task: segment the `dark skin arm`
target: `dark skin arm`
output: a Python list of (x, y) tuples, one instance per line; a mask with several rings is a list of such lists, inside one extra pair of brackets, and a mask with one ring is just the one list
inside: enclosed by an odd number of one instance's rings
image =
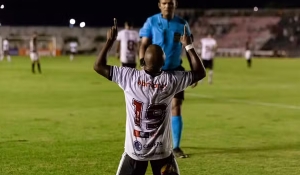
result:
[(101, 50), (95, 62), (94, 66), (94, 70), (99, 74), (107, 78), (110, 78), (110, 72), (111, 66), (107, 65), (107, 54), (116, 39), (118, 30), (117, 29), (117, 22), (115, 18), (114, 21), (114, 25), (109, 31), (108, 29), (107, 36), (107, 40), (104, 46)]
[(151, 44), (151, 39), (146, 37), (142, 37), (140, 44), (139, 51), (139, 57), (140, 59), (144, 58), (147, 47)]
[(117, 42), (116, 52), (116, 56), (119, 60), (120, 56), (120, 43), (122, 42), (118, 41)]
[[(206, 72), (202, 62), (199, 56), (196, 52), (194, 48), (192, 48), (187, 51), (190, 58), (191, 71), (193, 72), (195, 76), (194, 77), (194, 82), (197, 82), (202, 79), (206, 76)], [(192, 40), (190, 36), (188, 36), (186, 32), (187, 28), (187, 27), (185, 24), (184, 30), (184, 34), (181, 38), (181, 43), (182, 43), (184, 47), (188, 45), (192, 44)]]
[[(191, 57), (189, 53), (187, 53), (189, 52), (185, 50), (188, 61), (191, 69), (192, 71), (192, 66)], [(193, 88), (196, 87), (198, 83), (199, 82), (196, 82), (190, 86)], [(192, 43), (194, 39), (193, 40), (193, 35), (190, 36)]]
[[(189, 52), (185, 50), (188, 61), (191, 69), (192, 69), (191, 58), (191, 56), (187, 53)], [(193, 43), (193, 35), (191, 35), (191, 40)]]

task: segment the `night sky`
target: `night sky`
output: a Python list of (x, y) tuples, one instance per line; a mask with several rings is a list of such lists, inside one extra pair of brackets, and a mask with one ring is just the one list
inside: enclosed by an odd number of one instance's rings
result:
[[(158, 0), (118, 0), (86, 0), (82, 1), (76, 0), (52, 0), (48, 1), (42, 0), (0, 0), (0, 4), (4, 4), (5, 8), (0, 10), (0, 23), (3, 25), (19, 25), (24, 26), (28, 25), (67, 26), (70, 18), (74, 18), (78, 22), (85, 21), (87, 26), (110, 26), (114, 17), (118, 19), (119, 23), (123, 23), (127, 19), (134, 20), (136, 25), (138, 26), (142, 25), (146, 18), (149, 16), (159, 12), (157, 5)], [(285, 0), (284, 3), (278, 0), (274, 1), (254, 0), (205, 0), (178, 0), (179, 4), (179, 8), (197, 8), (201, 9), (218, 8), (252, 8), (256, 5), (260, 10), (264, 7), (270, 7), (270, 6), (279, 8), (300, 6), (300, 1)]]

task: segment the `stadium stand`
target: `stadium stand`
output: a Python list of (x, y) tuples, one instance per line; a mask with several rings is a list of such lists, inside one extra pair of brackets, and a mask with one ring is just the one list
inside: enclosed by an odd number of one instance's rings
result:
[[(300, 52), (297, 48), (300, 44), (300, 9), (287, 9), (283, 10), (273, 9), (265, 9), (255, 12), (251, 9), (228, 10), (224, 9), (211, 10), (187, 9), (178, 9), (177, 13), (188, 21), (195, 39), (195, 43), (199, 44), (200, 38), (204, 37), (209, 32), (213, 32), (219, 47), (218, 52), (219, 56), (241, 56), (244, 51), (244, 46), (247, 39), (250, 37), (254, 45), (254, 53), (259, 56), (265, 54), (271, 56), (270, 54), (281, 53), (285, 52), (289, 56), (299, 56)], [(56, 37), (56, 46), (62, 53), (66, 53), (69, 47), (68, 43), (71, 39), (78, 41), (79, 45), (78, 49), (79, 53), (91, 54), (96, 52), (105, 40), (106, 32), (107, 28), (91, 28), (87, 27), (83, 28), (75, 27), (76, 28), (62, 27), (20, 27), (0, 26), (0, 32), (2, 38), (6, 37), (17, 36), (21, 37), (25, 36), (29, 36), (36, 31), (39, 35), (52, 37)], [(27, 47), (27, 42), (20, 42), (14, 47)]]

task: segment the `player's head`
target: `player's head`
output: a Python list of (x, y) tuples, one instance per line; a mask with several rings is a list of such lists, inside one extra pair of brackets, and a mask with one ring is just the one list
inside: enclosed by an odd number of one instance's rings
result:
[(32, 36), (33, 38), (37, 37), (37, 32), (34, 32)]
[(162, 49), (159, 45), (152, 44), (148, 46), (145, 53), (144, 60), (145, 61), (144, 68), (146, 70), (153, 73), (160, 72), (163, 65), (164, 65), (165, 55), (165, 54)]
[(158, 5), (159, 9), (160, 9), (163, 16), (170, 16), (174, 15), (175, 11), (175, 10), (177, 7), (177, 0), (159, 0)]
[(125, 22), (125, 28), (128, 29), (132, 29), (134, 24), (133, 23), (132, 21), (128, 20)]

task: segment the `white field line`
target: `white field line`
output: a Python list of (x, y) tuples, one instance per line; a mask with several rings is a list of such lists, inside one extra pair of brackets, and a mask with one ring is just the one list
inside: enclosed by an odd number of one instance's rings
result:
[(275, 107), (280, 108), (292, 109), (296, 109), (300, 110), (300, 106), (291, 105), (275, 103), (261, 102), (254, 101), (248, 100), (231, 99), (229, 98), (225, 99), (221, 99), (213, 96), (204, 95), (192, 93), (186, 93), (187, 95), (201, 98), (221, 100), (221, 101), (235, 103), (245, 104), (261, 106)]

